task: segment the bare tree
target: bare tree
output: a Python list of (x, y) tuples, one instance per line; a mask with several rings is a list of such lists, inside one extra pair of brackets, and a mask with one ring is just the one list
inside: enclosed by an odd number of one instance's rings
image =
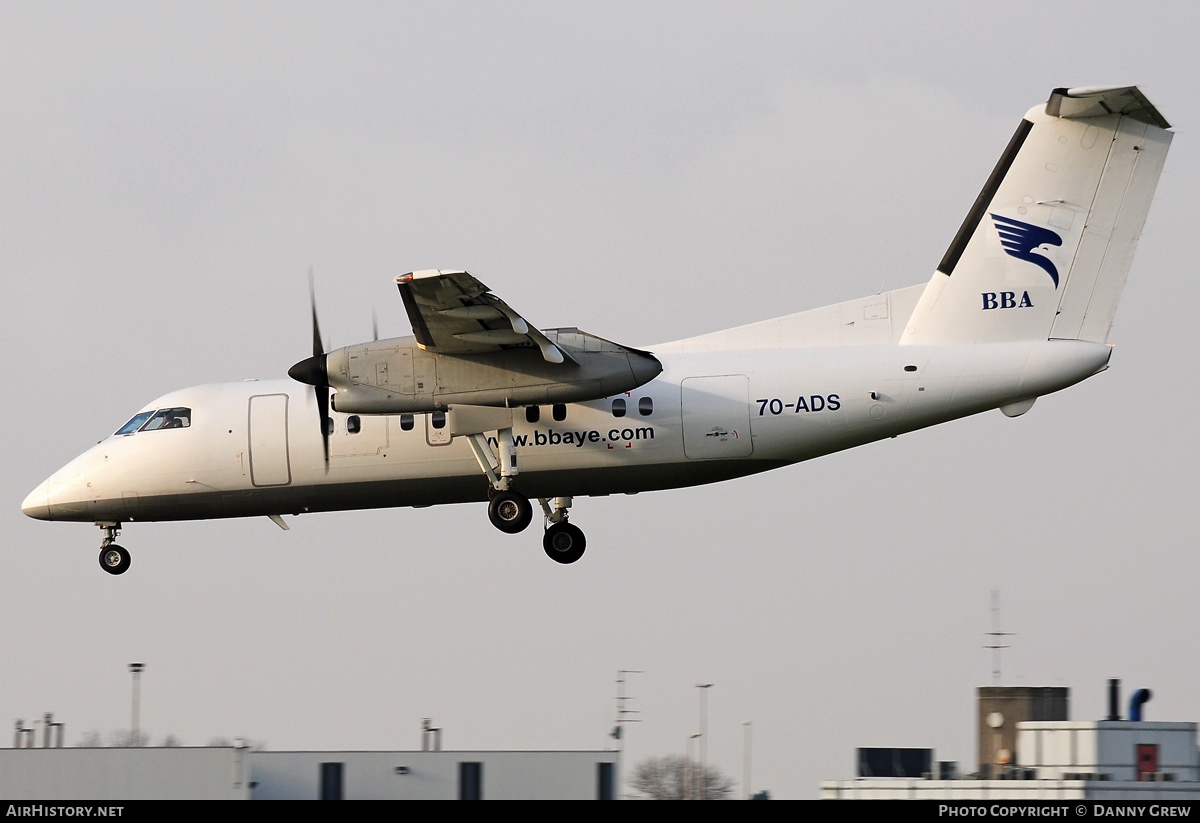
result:
[(92, 730), (84, 733), (79, 743), (76, 743), (77, 747), (90, 748), (99, 748), (104, 745), (102, 739), (101, 733), (97, 730)]
[[(107, 742), (99, 730), (92, 730), (84, 733), (76, 746), (84, 748), (99, 748), (103, 747), (122, 748), (151, 747), (151, 737), (148, 732), (140, 731), (136, 737), (131, 730), (119, 730), (108, 733)], [(173, 734), (168, 734), (159, 745), (163, 747), (183, 747), (183, 742)]]
[(136, 734), (131, 730), (121, 730), (115, 731), (110, 734), (108, 746), (115, 748), (134, 748), (147, 747), (151, 744), (149, 732), (139, 730)]
[(704, 799), (727, 799), (733, 791), (733, 780), (711, 765), (706, 768), (682, 755), (669, 755), (643, 761), (635, 769), (630, 784), (631, 788), (650, 799), (659, 800)]

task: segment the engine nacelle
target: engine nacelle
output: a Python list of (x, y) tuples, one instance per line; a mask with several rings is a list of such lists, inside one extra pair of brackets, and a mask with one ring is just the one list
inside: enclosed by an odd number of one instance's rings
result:
[(336, 390), (332, 403), (337, 412), (364, 414), (420, 413), (446, 409), (452, 405), (511, 407), (590, 401), (629, 391), (654, 379), (662, 370), (662, 365), (652, 354), (616, 344), (573, 328), (544, 330), (544, 334), (570, 358), (562, 363), (548, 362), (536, 346), (516, 346), (493, 352), (461, 355), (439, 354), (422, 349), (413, 337), (388, 339), (338, 349), (326, 355), (327, 384)]

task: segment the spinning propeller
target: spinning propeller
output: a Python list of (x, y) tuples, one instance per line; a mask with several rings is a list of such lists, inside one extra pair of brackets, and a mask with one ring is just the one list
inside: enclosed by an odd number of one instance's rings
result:
[(289, 369), (288, 374), (292, 379), (313, 386), (317, 404), (324, 456), (325, 472), (329, 470), (329, 386), (326, 359), (320, 332), (315, 300), (315, 291), (311, 267), (309, 273), (310, 299), (312, 311), (313, 356), (297, 363)]

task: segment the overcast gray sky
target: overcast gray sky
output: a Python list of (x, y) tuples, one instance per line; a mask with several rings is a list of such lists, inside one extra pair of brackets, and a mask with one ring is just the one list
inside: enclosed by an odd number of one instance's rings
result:
[[(26, 3), (0, 2), (0, 265), (6, 378), (0, 603), (0, 720), (56, 714), (72, 744), (88, 731), (129, 727), (129, 661), (144, 661), (142, 724), (156, 740), (247, 736), (276, 748), (415, 749), (422, 716), (443, 727), (445, 748), (603, 748), (614, 714), (617, 670), (640, 669), (626, 689), (643, 722), (627, 730), (627, 763), (682, 750), (697, 725), (696, 681), (710, 682), (708, 760), (741, 781), (742, 721), (754, 722), (753, 787), (780, 797), (815, 797), (820, 780), (851, 777), (856, 745), (927, 746), (974, 769), (973, 689), (991, 682), (989, 590), (1002, 592), (1005, 683), (1071, 686), (1073, 718), (1100, 718), (1107, 676), (1154, 690), (1149, 719), (1200, 720), (1194, 643), (1200, 621), (1195, 521), (1197, 393), (1183, 359), (1195, 349), (1197, 180), (1196, 13), (1180, 4), (615, 3)], [(1010, 421), (996, 412), (751, 478), (699, 489), (577, 500), (572, 519), (589, 534), (588, 556), (571, 568), (549, 562), (534, 530), (514, 539), (493, 530), (482, 505), (302, 516), (286, 534), (266, 520), (133, 525), (122, 534), (134, 567), (118, 579), (97, 568), (98, 528), (24, 519), (18, 505), (33, 486), (163, 392), (200, 383), (281, 376), (311, 350), (305, 270), (315, 267), (323, 331), (336, 347), (368, 338), (374, 308), (385, 336), (409, 333), (392, 277), (419, 268), (467, 268), (538, 326), (574, 325), (630, 345), (669, 340), (926, 281), (1022, 115), (1056, 86), (1139, 83), (1177, 132), (1114, 327), (1112, 369)]]

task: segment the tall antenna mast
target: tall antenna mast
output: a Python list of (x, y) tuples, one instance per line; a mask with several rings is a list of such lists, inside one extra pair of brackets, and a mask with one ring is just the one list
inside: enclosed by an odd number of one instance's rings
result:
[(992, 631), (985, 634), (990, 638), (989, 644), (983, 647), (993, 651), (993, 667), (992, 674), (994, 683), (999, 685), (1001, 681), (1001, 650), (1010, 647), (1002, 643), (999, 639), (1013, 635), (1014, 633), (1000, 631), (1000, 617), (999, 594), (998, 590), (991, 590), (991, 599)]
[(617, 741), (618, 763), (618, 785), (616, 789), (616, 795), (619, 799), (622, 782), (620, 772), (623, 768), (624, 762), (624, 724), (641, 722), (641, 719), (633, 716), (641, 713), (637, 710), (629, 709), (626, 704), (634, 698), (627, 697), (625, 693), (626, 675), (638, 673), (643, 673), (642, 670), (619, 670), (617, 682), (617, 707), (615, 725), (610, 735)]

